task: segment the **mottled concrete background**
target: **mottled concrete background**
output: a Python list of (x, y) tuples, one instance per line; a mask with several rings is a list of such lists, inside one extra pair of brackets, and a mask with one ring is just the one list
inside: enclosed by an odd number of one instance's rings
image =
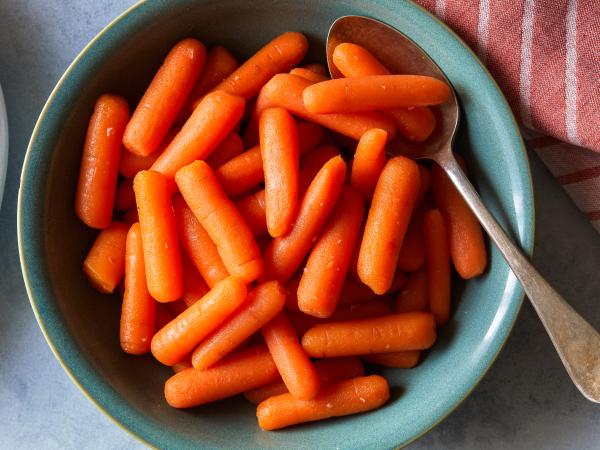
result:
[[(132, 0), (0, 0), (0, 79), (7, 103), (10, 132), (10, 157), (5, 197), (0, 220), (0, 448), (101, 449), (109, 448), (131, 449), (143, 446), (113, 424), (90, 404), (68, 378), (52, 355), (39, 330), (28, 302), (19, 267), (16, 237), (16, 200), (20, 168), (31, 130), (49, 92), (74, 56), (102, 27), (131, 4)], [(585, 401), (571, 384), (531, 307), (526, 304), (505, 349), (490, 372), (467, 400), (446, 421), (410, 448), (479, 449), (600, 449), (600, 407)], [(536, 157), (531, 154), (537, 206), (536, 265), (596, 327), (600, 327), (600, 238), (570, 202)]]

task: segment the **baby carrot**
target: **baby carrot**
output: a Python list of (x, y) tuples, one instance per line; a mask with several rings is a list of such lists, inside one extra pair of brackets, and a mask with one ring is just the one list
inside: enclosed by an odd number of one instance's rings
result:
[(257, 95), (264, 84), (275, 75), (281, 72), (287, 72), (303, 58), (308, 48), (308, 42), (305, 36), (296, 32), (286, 32), (272, 40), (251, 57), (225, 79), (214, 88), (221, 89), (232, 94), (241, 96), (247, 100)]
[(150, 293), (157, 301), (164, 302), (176, 301), (182, 294), (182, 279), (181, 264), (175, 219), (170, 199), (169, 182), (164, 176), (157, 172), (149, 170), (138, 173), (134, 179), (134, 188), (143, 243), (146, 277)]
[(115, 198), (115, 209), (118, 211), (126, 211), (136, 206), (135, 201), (135, 194), (133, 190), (133, 180), (125, 178), (121, 181), (117, 187)]
[(122, 221), (125, 223), (129, 225), (133, 225), (134, 223), (139, 222), (139, 218), (138, 214), (137, 209), (138, 208), (134, 207), (124, 213), (122, 217)]
[(358, 113), (338, 114), (315, 114), (308, 111), (303, 102), (302, 92), (314, 83), (310, 81), (294, 75), (286, 74), (277, 74), (263, 88), (265, 99), (273, 106), (280, 106), (299, 117), (316, 123), (339, 133), (357, 140), (368, 130), (372, 128), (380, 128), (388, 132), (388, 141), (394, 137), (396, 129), (393, 119), (377, 111), (371, 111)]
[(270, 353), (285, 384), (289, 391), (294, 397), (305, 400), (313, 398), (319, 392), (320, 381), (315, 368), (300, 344), (294, 328), (283, 311), (262, 328), (262, 333)]
[(157, 150), (160, 144), (179, 113), (198, 78), (204, 64), (206, 56), (206, 51), (204, 45), (195, 39), (188, 38), (181, 41), (172, 48), (154, 77), (136, 108), (128, 124), (123, 137), (123, 143), (129, 151), (141, 156), (146, 156)]
[(336, 307), (341, 293), (351, 260), (352, 254), (361, 226), (365, 212), (364, 202), (358, 192), (346, 187), (341, 194), (340, 199), (328, 222), (323, 228), (309, 255), (297, 292), (298, 306), (301, 311), (316, 317), (325, 318), (332, 315)]
[(431, 313), (435, 316), (437, 325), (442, 325), (448, 321), (450, 310), (450, 261), (449, 250), (446, 227), (444, 220), (439, 210), (430, 210), (425, 214), (423, 224), (424, 237), (427, 260), (427, 270), (428, 292)]
[(393, 352), (409, 350), (422, 350), (431, 347), (436, 339), (435, 320), (432, 314), (423, 312), (410, 312), (365, 319), (319, 324), (307, 331), (302, 338), (302, 346), (310, 357), (328, 357), (358, 355)]
[(212, 366), (218, 361), (238, 347), (252, 335), (258, 331), (282, 310), (285, 302), (285, 290), (279, 283), (274, 281), (261, 284), (249, 293), (246, 301), (234, 314), (199, 345), (192, 354), (192, 365), (198, 369), (205, 369)]
[(216, 365), (206, 370), (202, 370), (191, 368), (180, 372), (174, 375), (166, 381), (164, 390), (167, 403), (171, 406), (177, 408), (187, 408), (197, 406), (232, 396), (275, 381), (278, 376), (277, 369), (265, 345), (258, 345), (241, 350), (225, 358)]
[(378, 375), (372, 375), (339, 381), (326, 385), (314, 399), (306, 401), (298, 399), (288, 393), (269, 398), (258, 405), (257, 414), (259, 425), (263, 430), (274, 430), (301, 423), (354, 414), (371, 410), (380, 407), (389, 399), (389, 387), (386, 379)]
[(450, 253), (454, 267), (460, 276), (464, 279), (468, 279), (478, 276), (485, 270), (487, 263), (487, 253), (480, 224), (462, 197), (440, 167), (434, 164), (431, 173), (431, 186), (436, 205), (442, 213), (447, 224)]
[(161, 329), (154, 336), (151, 343), (152, 353), (157, 360), (166, 365), (171, 365), (179, 361), (211, 332), (222, 324), (237, 307), (245, 300), (247, 292), (245, 284), (239, 279), (235, 277), (229, 277), (216, 284), (214, 288), (198, 301), (189, 307)]
[(297, 125), (291, 115), (283, 108), (276, 107), (267, 109), (261, 113), (259, 124), (260, 148), (265, 184), (265, 206), (267, 226), (270, 236), (277, 237), (286, 234), (291, 227), (296, 211), (298, 196), (299, 150)]
[(412, 106), (408, 107), (389, 109), (385, 112), (394, 118), (399, 131), (403, 136), (412, 141), (421, 142), (428, 138), (435, 128), (437, 122), (433, 112), (428, 106)]
[(382, 366), (397, 368), (404, 368), (406, 369), (415, 367), (419, 360), (421, 352), (417, 350), (405, 351), (388, 353), (384, 353), (368, 355), (363, 356), (362, 359), (370, 363)]
[(183, 282), (183, 291), (181, 299), (185, 304), (188, 307), (195, 303), (208, 293), (210, 289), (193, 263), (184, 253), (182, 256)]
[(204, 161), (197, 161), (177, 171), (175, 179), (184, 199), (202, 226), (215, 244), (219, 254), (227, 270), (231, 274), (239, 277), (248, 283), (260, 277), (263, 272), (263, 264), (258, 247), (251, 230), (245, 222), (235, 206), (222, 190), (212, 170)]
[(342, 191), (346, 173), (346, 165), (340, 156), (336, 156), (327, 162), (319, 171), (304, 194), (300, 202), (296, 220), (290, 232), (286, 235), (275, 238), (264, 252), (265, 271), (264, 280), (275, 279), (285, 284), (300, 266), (310, 249), (319, 232), (333, 210)]
[(240, 136), (236, 133), (232, 131), (221, 143), (215, 150), (206, 160), (207, 164), (214, 169), (221, 166), (242, 153), (244, 150), (243, 142)]
[(129, 226), (121, 222), (115, 221), (99, 233), (83, 264), (83, 270), (92, 286), (99, 292), (107, 294), (112, 293), (124, 275), (125, 271), (125, 258), (126, 240)]
[(266, 218), (265, 191), (261, 190), (247, 196), (236, 202), (236, 206), (244, 220), (250, 228), (254, 236), (262, 236), (268, 232)]
[(427, 272), (425, 268), (419, 270), (410, 274), (407, 282), (401, 289), (393, 304), (394, 313), (400, 313), (418, 311), (429, 311)]
[(351, 177), (351, 186), (361, 193), (366, 201), (370, 201), (373, 195), (378, 178), (382, 171), (386, 161), (385, 146), (387, 139), (387, 134), (384, 130), (378, 129), (371, 129), (364, 133), (359, 140), (352, 162)]
[(140, 156), (128, 151), (123, 151), (121, 157), (119, 170), (121, 175), (126, 178), (134, 178), (139, 171), (145, 170), (149, 170), (152, 165), (177, 134), (181, 128), (173, 127), (167, 133), (156, 151), (147, 156)]
[(198, 159), (206, 159), (231, 132), (242, 116), (244, 110), (245, 102), (242, 98), (222, 91), (214, 91), (204, 97), (179, 132), (154, 163), (152, 169), (162, 173), (171, 179), (179, 169)]
[(307, 153), (300, 159), (300, 169), (298, 185), (299, 185), (299, 194), (302, 195), (307, 189), (317, 174), (326, 163), (331, 159), (340, 155), (340, 150), (331, 145), (320, 145)]
[(171, 367), (174, 373), (178, 373), (183, 371), (187, 369), (193, 368), (189, 355), (185, 357), (180, 361), (172, 365)]
[(320, 74), (313, 71), (309, 69), (298, 67), (296, 67), (289, 72), (290, 74), (298, 76), (313, 82), (319, 82), (324, 81), (330, 79), (326, 75)]
[(218, 282), (226, 278), (229, 274), (220, 256), (216, 246), (213, 242), (192, 211), (187, 205), (185, 201), (180, 195), (176, 195), (173, 199), (173, 206), (179, 239), (185, 252), (191, 260), (202, 277), (209, 287), (213, 287)]
[(93, 228), (103, 229), (111, 224), (121, 150), (121, 141), (129, 116), (128, 103), (121, 97), (109, 94), (104, 94), (98, 98), (94, 107), (94, 111), (90, 119), (84, 145), (75, 200), (75, 210), (78, 217), (87, 225)]
[(320, 82), (307, 87), (303, 92), (304, 105), (308, 111), (314, 114), (341, 113), (350, 113), (402, 107), (437, 105), (445, 102), (450, 97), (450, 90), (447, 84), (435, 78), (418, 75), (378, 75), (352, 78), (341, 78)]
[[(364, 302), (370, 300), (381, 298), (382, 295), (374, 293), (371, 288), (363, 283), (359, 280), (352, 277), (347, 277), (338, 302), (338, 305), (350, 305)], [(401, 272), (396, 272), (393, 279), (390, 287), (386, 293), (392, 293), (398, 291), (403, 286), (404, 286), (407, 280), (406, 276)]]
[(423, 218), (424, 210), (421, 206), (415, 209), (409, 223), (398, 258), (397, 268), (405, 272), (413, 272), (424, 266), (425, 262), (425, 249), (423, 239)]
[(301, 68), (309, 70), (317, 74), (323, 75), (327, 75), (327, 70), (323, 64), (317, 63), (312, 63), (301, 66)]
[(384, 294), (390, 287), (396, 270), (398, 257), (411, 214), (414, 206), (420, 185), (418, 165), (413, 161), (401, 155), (388, 160), (377, 183), (371, 206), (369, 211), (359, 254), (357, 269), (361, 281), (369, 286), (376, 294)]
[[(342, 358), (334, 358), (315, 361), (314, 365), (322, 385), (332, 382), (364, 375), (364, 369), (360, 359), (353, 357), (346, 357)], [(270, 384), (253, 389), (245, 392), (244, 397), (252, 403), (258, 404), (270, 397), (289, 392), (284, 382), (280, 379)]]
[(125, 352), (131, 354), (143, 354), (150, 351), (150, 343), (155, 330), (156, 312), (156, 301), (151, 297), (147, 287), (146, 281), (142, 243), (141, 231), (139, 223), (132, 225), (127, 235), (125, 265), (125, 290), (122, 305), (120, 325), (120, 345)]

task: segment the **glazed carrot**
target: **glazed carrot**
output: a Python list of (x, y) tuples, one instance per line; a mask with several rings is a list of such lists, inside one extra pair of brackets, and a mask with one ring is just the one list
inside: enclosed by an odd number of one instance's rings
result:
[(330, 357), (393, 352), (409, 350), (422, 350), (431, 347), (436, 339), (435, 320), (432, 314), (423, 312), (410, 312), (365, 319), (319, 324), (307, 331), (302, 338), (302, 346), (310, 357)]
[(90, 119), (83, 150), (75, 201), (75, 210), (78, 217), (87, 225), (93, 228), (103, 229), (111, 224), (121, 150), (121, 141), (125, 127), (129, 117), (129, 111), (127, 103), (122, 97), (105, 93), (97, 101), (94, 107), (94, 111)]
[(300, 161), (300, 169), (298, 185), (299, 194), (302, 195), (307, 189), (317, 174), (326, 163), (331, 159), (337, 156), (340, 156), (340, 151), (335, 147), (331, 145), (322, 145), (315, 148), (303, 156)]
[(188, 307), (195, 303), (208, 293), (210, 289), (197, 269), (192, 261), (183, 252), (182, 257), (183, 281), (183, 291), (181, 299), (185, 304)]
[(185, 357), (180, 361), (172, 365), (171, 367), (174, 373), (178, 373), (183, 371), (187, 369), (193, 368), (192, 364), (191, 363), (190, 355), (188, 355)]
[[(335, 65), (345, 77), (358, 77), (380, 75), (390, 75), (389, 70), (385, 67), (366, 49), (356, 44), (348, 43), (342, 43), (335, 47), (332, 57)], [(385, 111), (394, 118), (401, 134), (409, 139), (420, 142), (426, 139), (434, 129), (436, 125), (435, 117), (432, 112), (428, 107), (418, 106), (406, 108), (399, 108)]]
[(151, 295), (158, 301), (163, 302), (176, 301), (182, 294), (182, 279), (181, 264), (175, 219), (170, 199), (168, 181), (164, 176), (157, 172), (149, 170), (138, 173), (134, 179), (134, 189), (142, 236), (147, 284)]
[(323, 75), (327, 75), (327, 71), (324, 65), (319, 63), (310, 63), (312, 64), (307, 64), (303, 66), (301, 66), (301, 68), (306, 69), (318, 74)]
[(314, 366), (300, 344), (295, 330), (283, 311), (262, 328), (262, 333), (270, 353), (287, 388), (294, 397), (305, 400), (313, 398), (319, 392), (320, 381)]
[(421, 181), (419, 193), (417, 198), (417, 202), (421, 202), (425, 197), (429, 191), (431, 180), (431, 176), (429, 170), (423, 166), (419, 164), (420, 180)]
[(137, 106), (126, 128), (123, 138), (123, 143), (129, 151), (141, 156), (146, 156), (156, 151), (179, 113), (198, 78), (204, 64), (206, 56), (206, 51), (204, 45), (195, 39), (188, 38), (181, 41), (174, 46), (166, 57)]
[(423, 225), (423, 229), (427, 261), (427, 275), (429, 304), (431, 312), (435, 317), (437, 325), (442, 325), (447, 322), (450, 312), (450, 260), (446, 226), (442, 215), (439, 210), (434, 209), (427, 212), (424, 217)]
[(152, 169), (162, 173), (171, 179), (179, 169), (198, 159), (206, 159), (230, 133), (239, 121), (244, 111), (245, 101), (240, 97), (221, 91), (214, 91), (204, 97), (180, 131), (154, 163)]
[(166, 365), (171, 365), (179, 361), (210, 333), (222, 324), (237, 307), (245, 300), (247, 292), (245, 284), (239, 279), (235, 277), (229, 277), (215, 285), (207, 294), (176, 317), (154, 335), (151, 345), (152, 353), (157, 360)]
[(213, 242), (192, 211), (180, 195), (176, 195), (173, 199), (173, 207), (175, 215), (179, 239), (185, 252), (191, 260), (202, 277), (209, 287), (213, 287), (218, 282), (226, 278), (229, 274), (220, 256), (216, 246)]
[(134, 207), (124, 213), (122, 217), (122, 221), (125, 223), (129, 225), (133, 225), (134, 223), (139, 222), (139, 218), (138, 214), (137, 209), (138, 208)]
[(365, 212), (364, 202), (359, 193), (346, 186), (341, 194), (340, 199), (328, 222), (323, 228), (309, 255), (297, 292), (298, 306), (302, 312), (316, 317), (325, 318), (332, 315), (336, 307), (341, 293), (351, 260), (353, 250), (357, 240)]
[(433, 165), (431, 173), (431, 186), (436, 205), (442, 213), (447, 224), (450, 253), (454, 267), (460, 276), (464, 279), (468, 279), (478, 276), (485, 270), (487, 263), (487, 253), (480, 224), (462, 197), (439, 166)]
[(402, 156), (398, 156), (389, 160), (386, 164), (377, 183), (371, 206), (368, 215), (358, 260), (357, 269), (361, 281), (369, 286), (377, 294), (384, 294), (391, 285), (396, 269), (398, 257), (411, 214), (416, 201), (420, 184), (418, 167), (415, 162)]
[(285, 302), (285, 290), (278, 282), (272, 281), (260, 285), (250, 292), (246, 301), (232, 316), (209, 336), (195, 349), (192, 355), (192, 365), (198, 369), (205, 369), (212, 366), (218, 361), (238, 347), (252, 335), (258, 331), (282, 310)]
[[(360, 359), (353, 357), (346, 357), (342, 358), (334, 358), (315, 361), (314, 365), (322, 385), (332, 382), (364, 375), (364, 369)], [(270, 384), (245, 392), (244, 397), (252, 403), (258, 404), (270, 397), (289, 392), (284, 382), (280, 379)]]
[(319, 82), (324, 81), (330, 79), (326, 75), (320, 74), (313, 71), (305, 68), (298, 67), (293, 69), (288, 73), (294, 75), (299, 76), (310, 81), (315, 82)]
[(371, 410), (380, 407), (389, 399), (389, 387), (386, 379), (378, 375), (372, 375), (339, 381), (326, 385), (314, 399), (308, 401), (297, 399), (288, 392), (268, 399), (259, 404), (257, 408), (257, 414), (259, 425), (263, 430), (274, 430), (301, 423), (354, 414)]
[(143, 354), (150, 351), (150, 343), (155, 330), (156, 312), (156, 301), (151, 297), (147, 287), (146, 281), (142, 243), (141, 231), (139, 223), (132, 225), (127, 235), (125, 262), (125, 290), (122, 305), (120, 325), (120, 345), (125, 352), (131, 354)]
[[(365, 302), (366, 301), (381, 298), (381, 295), (374, 293), (371, 288), (360, 281), (352, 277), (347, 277), (338, 302), (338, 305), (348, 305)], [(393, 279), (390, 287), (386, 293), (392, 293), (398, 291), (406, 283), (407, 279), (405, 275), (400, 272), (396, 272)]]
[(398, 258), (397, 268), (405, 272), (413, 272), (424, 266), (425, 262), (425, 249), (423, 239), (423, 219), (424, 209), (418, 206), (415, 210), (408, 225), (406, 232)]
[(299, 267), (310, 249), (319, 232), (333, 210), (341, 193), (346, 174), (346, 165), (340, 156), (336, 156), (327, 162), (319, 171), (301, 199), (296, 220), (290, 232), (285, 236), (275, 238), (267, 248), (263, 256), (265, 264), (265, 273), (263, 277), (266, 280), (275, 279), (283, 283), (287, 282)]
[(118, 211), (126, 211), (136, 206), (135, 201), (135, 194), (133, 190), (133, 180), (125, 178), (121, 181), (117, 187), (115, 198), (115, 209)]
[(177, 408), (187, 408), (204, 404), (232, 396), (269, 383), (275, 381), (278, 376), (277, 369), (265, 345), (257, 345), (240, 351), (225, 358), (216, 365), (206, 370), (187, 369), (174, 375), (166, 381), (164, 390), (167, 403), (171, 406)]
[(265, 207), (267, 226), (270, 236), (275, 237), (285, 235), (290, 229), (295, 216), (298, 199), (299, 156), (298, 130), (295, 122), (291, 115), (283, 108), (276, 107), (267, 109), (261, 113), (259, 124), (260, 148), (265, 184)]
[(418, 75), (377, 75), (372, 76), (349, 78), (341, 78), (320, 82), (307, 87), (303, 92), (304, 105), (308, 111), (314, 114), (343, 113), (350, 113), (402, 107), (435, 105), (443, 103), (450, 97), (450, 89), (447, 84), (435, 78)]
[(239, 277), (248, 283), (260, 277), (263, 272), (263, 262), (257, 245), (252, 232), (233, 203), (227, 197), (221, 188), (212, 170), (204, 161), (197, 161), (178, 171), (175, 179), (184, 199), (202, 226), (215, 244), (218, 252), (227, 270), (231, 274)]
[(425, 268), (419, 270), (410, 274), (407, 282), (401, 289), (393, 304), (394, 312), (399, 313), (418, 311), (429, 311), (428, 285), (427, 278), (427, 272)]
[(268, 233), (266, 218), (265, 191), (261, 190), (247, 196), (236, 202), (236, 206), (244, 220), (250, 228), (254, 236), (261, 236)]
[(119, 169), (121, 175), (126, 178), (134, 178), (136, 174), (140, 171), (149, 169), (160, 155), (173, 139), (180, 130), (178, 127), (172, 127), (167, 133), (156, 151), (147, 156), (140, 156), (128, 151), (123, 151), (121, 157)]
[(366, 201), (370, 201), (373, 195), (378, 178), (382, 171), (386, 161), (385, 146), (387, 139), (387, 134), (384, 130), (378, 129), (371, 129), (364, 133), (359, 140), (352, 162), (351, 177), (351, 184), (355, 189), (361, 193)]
[(125, 269), (125, 258), (126, 240), (129, 226), (121, 222), (115, 221), (99, 233), (86, 258), (83, 264), (83, 270), (92, 286), (99, 292), (107, 294), (112, 293), (124, 275)]
[(361, 358), (370, 363), (382, 366), (397, 368), (404, 368), (406, 369), (415, 367), (419, 360), (421, 352), (417, 350), (407, 351), (366, 355)]
[(277, 74), (263, 88), (265, 99), (273, 106), (280, 106), (299, 117), (316, 123), (339, 133), (357, 140), (370, 128), (380, 128), (387, 131), (389, 141), (395, 136), (396, 128), (393, 119), (377, 111), (346, 114), (315, 114), (308, 111), (304, 106), (302, 92), (314, 83), (310, 81), (294, 75), (286, 74)]
[(286, 32), (272, 40), (251, 57), (225, 79), (214, 88), (221, 89), (232, 94), (238, 95), (246, 99), (256, 96), (264, 84), (275, 75), (281, 72), (287, 72), (303, 58), (308, 48), (308, 42), (303, 34), (295, 32)]
[(207, 164), (213, 169), (221, 166), (242, 153), (244, 150), (244, 146), (241, 137), (236, 133), (232, 131), (221, 143), (215, 150), (206, 160)]

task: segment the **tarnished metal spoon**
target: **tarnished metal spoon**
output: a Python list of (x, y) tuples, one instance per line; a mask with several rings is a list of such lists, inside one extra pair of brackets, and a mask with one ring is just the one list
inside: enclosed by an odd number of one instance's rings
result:
[[(436, 132), (420, 148), (418, 158), (432, 160), (443, 169), (461, 194), (493, 241), (497, 245), (513, 272), (520, 281), (551, 339), (571, 379), (584, 396), (591, 401), (600, 403), (600, 334), (574, 310), (545, 280), (535, 269), (524, 254), (513, 242), (485, 206), (453, 155), (452, 147), (459, 120), (459, 108), (454, 89), (450, 100), (438, 108), (440, 118)], [(369, 50), (393, 73), (415, 74), (432, 76), (452, 85), (438, 65), (417, 45), (401, 32), (377, 20), (359, 16), (345, 16), (336, 20), (330, 28), (327, 40), (327, 59), (331, 78), (338, 78), (342, 76), (332, 62), (333, 51), (338, 44), (346, 42), (358, 44)]]

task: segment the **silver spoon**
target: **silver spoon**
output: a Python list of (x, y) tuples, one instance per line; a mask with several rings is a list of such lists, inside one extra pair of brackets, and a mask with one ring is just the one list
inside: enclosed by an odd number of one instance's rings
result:
[[(600, 403), (600, 334), (574, 310), (545, 280), (535, 269), (520, 249), (515, 245), (485, 206), (453, 155), (452, 147), (459, 120), (459, 108), (455, 93), (452, 88), (452, 99), (438, 107), (440, 120), (435, 135), (429, 138), (420, 149), (419, 159), (429, 159), (438, 164), (446, 173), (472, 210), (484, 228), (500, 250), (513, 272), (519, 280), (551, 339), (571, 379), (584, 396), (591, 401)], [(397, 30), (379, 21), (360, 16), (345, 16), (336, 20), (330, 28), (327, 39), (327, 59), (331, 78), (338, 78), (342, 76), (331, 60), (333, 51), (338, 44), (345, 42), (358, 44), (369, 50), (393, 73), (421, 74), (437, 78), (452, 86), (443, 72), (431, 58), (409, 38)]]

